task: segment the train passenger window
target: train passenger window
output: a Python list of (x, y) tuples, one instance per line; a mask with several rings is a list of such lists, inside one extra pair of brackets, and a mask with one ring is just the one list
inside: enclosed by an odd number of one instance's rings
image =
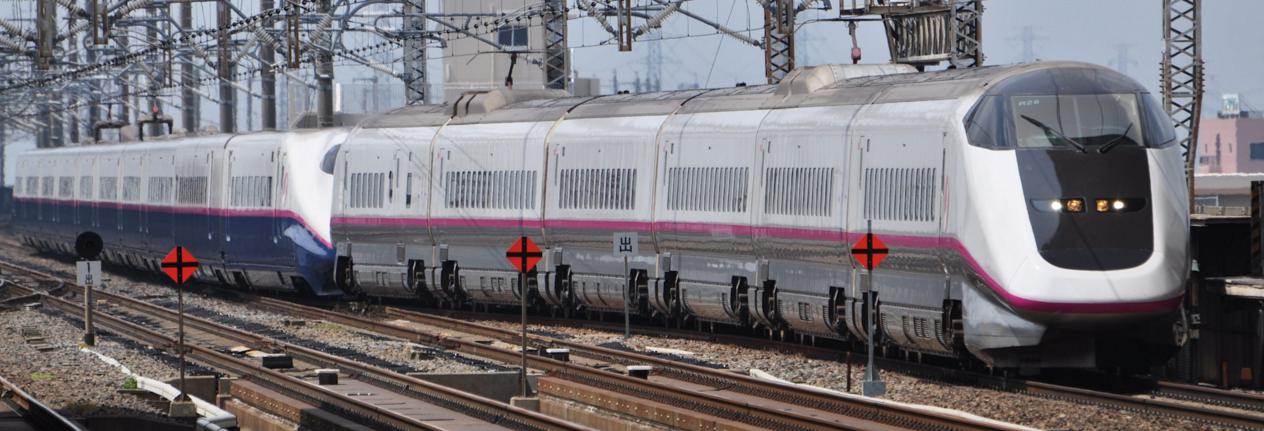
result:
[(94, 198), (93, 188), (94, 178), (90, 176), (80, 176), (79, 194), (79, 198), (83, 200), (88, 200)]
[(352, 195), (352, 208), (363, 208), (363, 200), (365, 196), (364, 187), (367, 182), (364, 173), (353, 174)]
[(894, 219), (895, 211), (896, 180), (895, 171), (893, 168), (888, 168), (884, 169), (884, 178), (884, 219)]
[(140, 195), (140, 177), (132, 176), (124, 177), (122, 198), (124, 202), (135, 202), (139, 201)]
[(355, 206), (355, 197), (358, 196), (355, 192), (355, 186), (360, 182), (355, 179), (359, 177), (359, 173), (348, 173), (346, 176), (346, 181), (343, 185), (343, 206), (353, 210)]
[(494, 171), (489, 173), (490, 179), (490, 194), (491, 199), (489, 204), (491, 208), (500, 209), (505, 208), (504, 201), (509, 195), (507, 188), (508, 185), (505, 181), (504, 172), (500, 171)]
[[(206, 176), (199, 176), (195, 177), (181, 177), (177, 178), (177, 202), (183, 204), (205, 204), (207, 201), (207, 187), (208, 181)], [(105, 180), (103, 177), (101, 186), (105, 187)]]
[(410, 209), (411, 205), (413, 192), (413, 176), (411, 172), (406, 174), (405, 189), (405, 207)]
[(62, 176), (58, 178), (58, 197), (63, 198), (74, 198), (74, 177), (68, 176)]

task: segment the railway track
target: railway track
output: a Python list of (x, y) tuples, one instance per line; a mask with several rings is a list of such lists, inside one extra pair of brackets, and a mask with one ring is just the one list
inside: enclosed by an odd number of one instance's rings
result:
[[(0, 429), (11, 430), (25, 429), (14, 423), (10, 419), (20, 420), (34, 429), (53, 431), (86, 431), (87, 428), (53, 410), (15, 384), (0, 376)], [(16, 414), (16, 418), (7, 417), (6, 410)]]
[[(883, 360), (882, 368), (899, 368), (913, 375), (960, 384), (966, 380), (975, 385), (1084, 404), (1110, 407), (1145, 414), (1184, 419), (1206, 424), (1264, 430), (1264, 399), (1258, 395), (1168, 382), (1154, 382), (1153, 396), (1181, 400), (1175, 401), (1118, 394), (1035, 381), (1028, 381), (893, 360)], [(590, 357), (626, 365), (653, 365), (657, 373), (701, 384), (723, 385), (748, 394), (783, 400), (802, 406), (819, 406), (838, 402), (818, 393), (805, 394), (804, 390), (666, 359), (581, 344), (544, 336), (533, 336), (532, 343), (535, 348), (569, 348), (573, 355)], [(386, 324), (365, 318), (270, 298), (256, 298), (256, 305), (306, 318), (332, 321), (365, 330), (469, 352), (510, 363), (517, 362), (517, 352), (492, 352), (487, 346), (463, 345), (456, 340)], [(665, 328), (637, 326), (635, 332), (707, 340), (740, 345), (805, 353), (811, 356), (838, 359), (840, 352), (811, 346), (725, 334), (703, 334)], [(520, 335), (516, 332), (475, 324), (452, 318), (387, 307), (385, 315), (510, 343), (517, 343)], [(916, 424), (908, 428), (935, 429), (971, 429), (975, 424), (962, 428), (940, 424), (929, 425), (899, 417), (899, 413), (886, 413), (849, 407), (829, 406), (825, 411), (845, 411), (886, 424)], [(532, 357), (530, 366), (557, 375), (564, 375), (577, 380), (594, 381), (591, 374), (565, 369), (547, 358)], [(532, 317), (534, 324), (548, 323), (606, 330), (621, 330), (622, 326), (608, 323)], [(509, 320), (507, 316), (490, 313), (445, 312), (460, 316), (475, 315), (479, 318)], [(57, 278), (41, 273), (36, 279), (46, 286), (58, 284), (47, 280)], [(9, 267), (23, 272), (31, 270), (0, 261), (0, 267)], [(1210, 408), (1196, 404), (1221, 406), (1241, 411)], [(625, 391), (637, 392), (623, 382)]]
[[(999, 390), (1021, 393), (1043, 398), (1064, 400), (1081, 404), (1110, 407), (1139, 413), (1191, 420), (1203, 424), (1250, 429), (1264, 429), (1264, 396), (1203, 386), (1145, 379), (1130, 379), (1116, 385), (1143, 389), (1138, 391), (1154, 398), (1108, 392), (1040, 381), (1019, 379), (879, 357), (878, 365), (884, 369), (896, 369), (911, 375), (954, 384), (967, 384)], [(728, 334), (702, 333), (642, 325), (633, 327), (633, 333), (705, 340), (757, 348), (796, 352), (811, 357), (839, 360), (842, 352), (818, 347)], [(533, 324), (554, 324), (617, 332), (624, 330), (621, 324), (552, 318), (532, 317)], [(440, 311), (448, 321), (460, 322), (472, 318), (516, 322), (516, 317), (493, 313)], [(388, 307), (385, 314), (406, 317), (439, 317), (412, 311)], [(486, 336), (517, 336), (515, 332), (485, 326), (480, 330)], [(552, 345), (585, 348), (581, 344), (553, 338)], [(1194, 404), (1218, 406), (1241, 411), (1211, 408)], [(672, 360), (651, 357), (660, 363)]]
[[(387, 370), (299, 346), (265, 338), (199, 318), (185, 316), (186, 338), (199, 341), (185, 344), (190, 359), (220, 371), (238, 376), (290, 397), (332, 410), (344, 416), (395, 429), (446, 430), (471, 426), (471, 420), (481, 422), (480, 429), (544, 430), (580, 430), (586, 428), (561, 420)], [(98, 312), (95, 319), (99, 327), (156, 347), (174, 347), (173, 326), (177, 318), (175, 311), (133, 299), (98, 291), (95, 297), (124, 312)], [(314, 384), (313, 379), (264, 367), (258, 362), (236, 357), (225, 352), (238, 344), (291, 355), (295, 361), (321, 368), (340, 369), (340, 385), (353, 388), (366, 387), (376, 389), (374, 401), (366, 401), (364, 392), (336, 391)], [(25, 294), (38, 294), (45, 305), (73, 315), (82, 311), (80, 303), (10, 283), (7, 288), (21, 291)], [(405, 413), (405, 409), (418, 409), (418, 405), (455, 412), (438, 421), (418, 415)], [(3, 267), (40, 278), (57, 279), (51, 275), (1, 262)], [(81, 287), (66, 282), (66, 291), (78, 293)], [(208, 347), (208, 340), (225, 341)], [(138, 321), (153, 321), (157, 325), (144, 325)], [(397, 395), (383, 400), (388, 392)]]
[[(655, 374), (671, 379), (674, 383), (662, 384), (536, 355), (529, 357), (529, 367), (542, 370), (551, 375), (642, 398), (662, 400), (731, 420), (744, 421), (765, 429), (825, 429), (846, 428), (859, 429), (890, 428), (961, 430), (974, 429), (1011, 429), (1006, 424), (863, 399), (840, 396), (712, 369), (616, 350), (532, 336), (530, 348), (538, 352), (551, 348), (569, 348), (571, 356), (620, 365), (651, 365)], [(387, 307), (385, 315), (431, 327), (475, 336), (469, 339), (437, 331), (428, 331), (382, 322), (378, 320), (265, 297), (257, 297), (253, 303), (276, 312), (337, 323), (363, 330), (434, 345), (482, 357), (511, 362), (518, 359), (518, 351), (499, 348), (474, 338), (482, 338), (510, 344), (518, 343), (521, 337), (513, 332), (457, 320)], [(735, 403), (724, 397), (707, 395), (716, 388), (742, 395), (746, 401)], [(819, 420), (830, 415), (858, 419), (832, 423)], [(766, 408), (765, 404), (791, 407)], [(688, 388), (705, 388), (700, 391)]]
[[(531, 356), (530, 367), (571, 382), (664, 403), (682, 411), (699, 412), (743, 425), (747, 428), (787, 430), (882, 429), (961, 430), (1010, 429), (1002, 424), (878, 403), (832, 398), (821, 394), (739, 376), (765, 387), (765, 396), (757, 403), (654, 382), (538, 356)], [(388, 325), (360, 317), (268, 298), (256, 298), (257, 305), (299, 317), (329, 321), (507, 363), (517, 362), (518, 351)], [(383, 380), (394, 373), (355, 363), (348, 363), (312, 350), (268, 340), (205, 320), (185, 315), (187, 327), (230, 337), (236, 342), (248, 345), (270, 344), (276, 349), (322, 366), (350, 370), (361, 377), (372, 376)], [(284, 376), (273, 376), (257, 365), (229, 363), (236, 359), (210, 349), (191, 346), (191, 358), (215, 368), (246, 376), (265, 371), (259, 378), (271, 389), (282, 391), (285, 387)], [(315, 404), (337, 406), (344, 414), (372, 419), (399, 428), (415, 426), (372, 406), (345, 405), (348, 400), (313, 400)], [(98, 321), (102, 327), (128, 334), (138, 334), (137, 338), (152, 345), (164, 345), (172, 343), (153, 330), (116, 317), (98, 313)], [(146, 302), (97, 291), (98, 298), (152, 318), (174, 319), (174, 311)], [(768, 406), (776, 397), (796, 393), (794, 404), (817, 404), (816, 414), (802, 414)], [(0, 261), (0, 267), (38, 279), (57, 279), (53, 275)], [(44, 294), (41, 300), (70, 314), (79, 311), (79, 304)], [(396, 373), (395, 378), (410, 379), (403, 387), (434, 385)], [(71, 293), (80, 292), (80, 286), (66, 283), (64, 289)], [(717, 385), (730, 385), (729, 379), (712, 381)], [(554, 427), (537, 427), (532, 429), (565, 429)], [(302, 386), (291, 378), (290, 384)]]

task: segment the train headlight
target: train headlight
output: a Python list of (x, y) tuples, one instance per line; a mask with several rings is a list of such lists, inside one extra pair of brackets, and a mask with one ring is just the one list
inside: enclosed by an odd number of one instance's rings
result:
[(1103, 199), (1097, 199), (1095, 202), (1095, 207), (1097, 212), (1108, 212), (1111, 206), (1109, 200)]
[(1112, 205), (1112, 208), (1117, 211), (1121, 211), (1125, 209), (1127, 206), (1123, 200), (1115, 200)]
[(1080, 213), (1084, 211), (1084, 200), (1076, 198), (1066, 199), (1063, 203), (1067, 212), (1076, 213)]
[(1059, 200), (1054, 200), (1050, 201), (1049, 207), (1052, 211), (1057, 212), (1058, 212), (1062, 211), (1064, 207), (1063, 203)]

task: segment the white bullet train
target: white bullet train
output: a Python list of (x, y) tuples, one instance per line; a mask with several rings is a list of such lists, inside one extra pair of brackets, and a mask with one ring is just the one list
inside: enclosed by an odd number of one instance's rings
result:
[[(592, 97), (503, 90), (467, 94), (451, 105), (411, 107), (361, 123), (324, 161), (323, 170), (334, 175), (332, 235), (336, 250), (335, 283), (344, 290), (374, 296), (416, 298), (448, 304), (518, 304), (517, 275), (504, 257), (507, 246), (520, 235), (531, 236), (544, 250), (544, 258), (529, 280), (528, 298), (539, 306), (568, 311), (621, 311), (626, 296), (634, 313), (674, 321), (751, 326), (822, 337), (866, 339), (865, 316), (876, 308), (883, 341), (907, 351), (946, 356), (972, 355), (997, 368), (1102, 367), (1163, 362), (1183, 339), (1182, 301), (1187, 272), (1188, 215), (1180, 150), (1168, 117), (1142, 85), (1109, 69), (1082, 63), (1046, 62), (1025, 65), (920, 73), (901, 65), (822, 66), (798, 71), (778, 85)], [(891, 254), (872, 277), (877, 304), (866, 303), (867, 276), (849, 256), (849, 245), (863, 234), (869, 221)], [(614, 232), (638, 232), (640, 250), (627, 274), (611, 249)]]
[(105, 244), (102, 260), (153, 272), (160, 271), (160, 261), (175, 244), (186, 247), (200, 262), (197, 279), (249, 289), (280, 290), (326, 296), (343, 294), (330, 283), (334, 256), (328, 228), (332, 177), (316, 168), (330, 146), (346, 137), (347, 130), (331, 130), (157, 139), (145, 142), (34, 150), (15, 156), (14, 229), (24, 242), (40, 250), (72, 254), (76, 236), (85, 230), (99, 233)]

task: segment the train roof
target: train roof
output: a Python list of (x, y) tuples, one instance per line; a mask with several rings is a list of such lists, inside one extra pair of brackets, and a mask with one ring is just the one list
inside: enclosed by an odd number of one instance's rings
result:
[(189, 136), (170, 136), (144, 141), (71, 146), (56, 148), (35, 149), (22, 152), (18, 154), (38, 154), (42, 156), (93, 154), (120, 152), (162, 151), (177, 148), (188, 148), (192, 146), (210, 146), (222, 148), (231, 141), (235, 144), (249, 145), (276, 142), (286, 142), (290, 139), (319, 134), (334, 133), (347, 130), (345, 127), (334, 129), (303, 129), (288, 131), (262, 131), (238, 134), (220, 134)]
[(1112, 70), (1092, 64), (1075, 62), (1038, 62), (1026, 64), (919, 72), (911, 66), (899, 64), (823, 65), (793, 71), (780, 84), (581, 97), (568, 96), (557, 90), (518, 90), (498, 89), (464, 94), (453, 103), (406, 107), (365, 120), (360, 128), (437, 127), (446, 124), (468, 124), (489, 122), (551, 121), (564, 116), (569, 119), (635, 116), (819, 106), (870, 104), (952, 99), (981, 93), (1006, 78), (1047, 70), (1089, 70), (1096, 74), (1110, 76), (1111, 80), (1128, 79)]

